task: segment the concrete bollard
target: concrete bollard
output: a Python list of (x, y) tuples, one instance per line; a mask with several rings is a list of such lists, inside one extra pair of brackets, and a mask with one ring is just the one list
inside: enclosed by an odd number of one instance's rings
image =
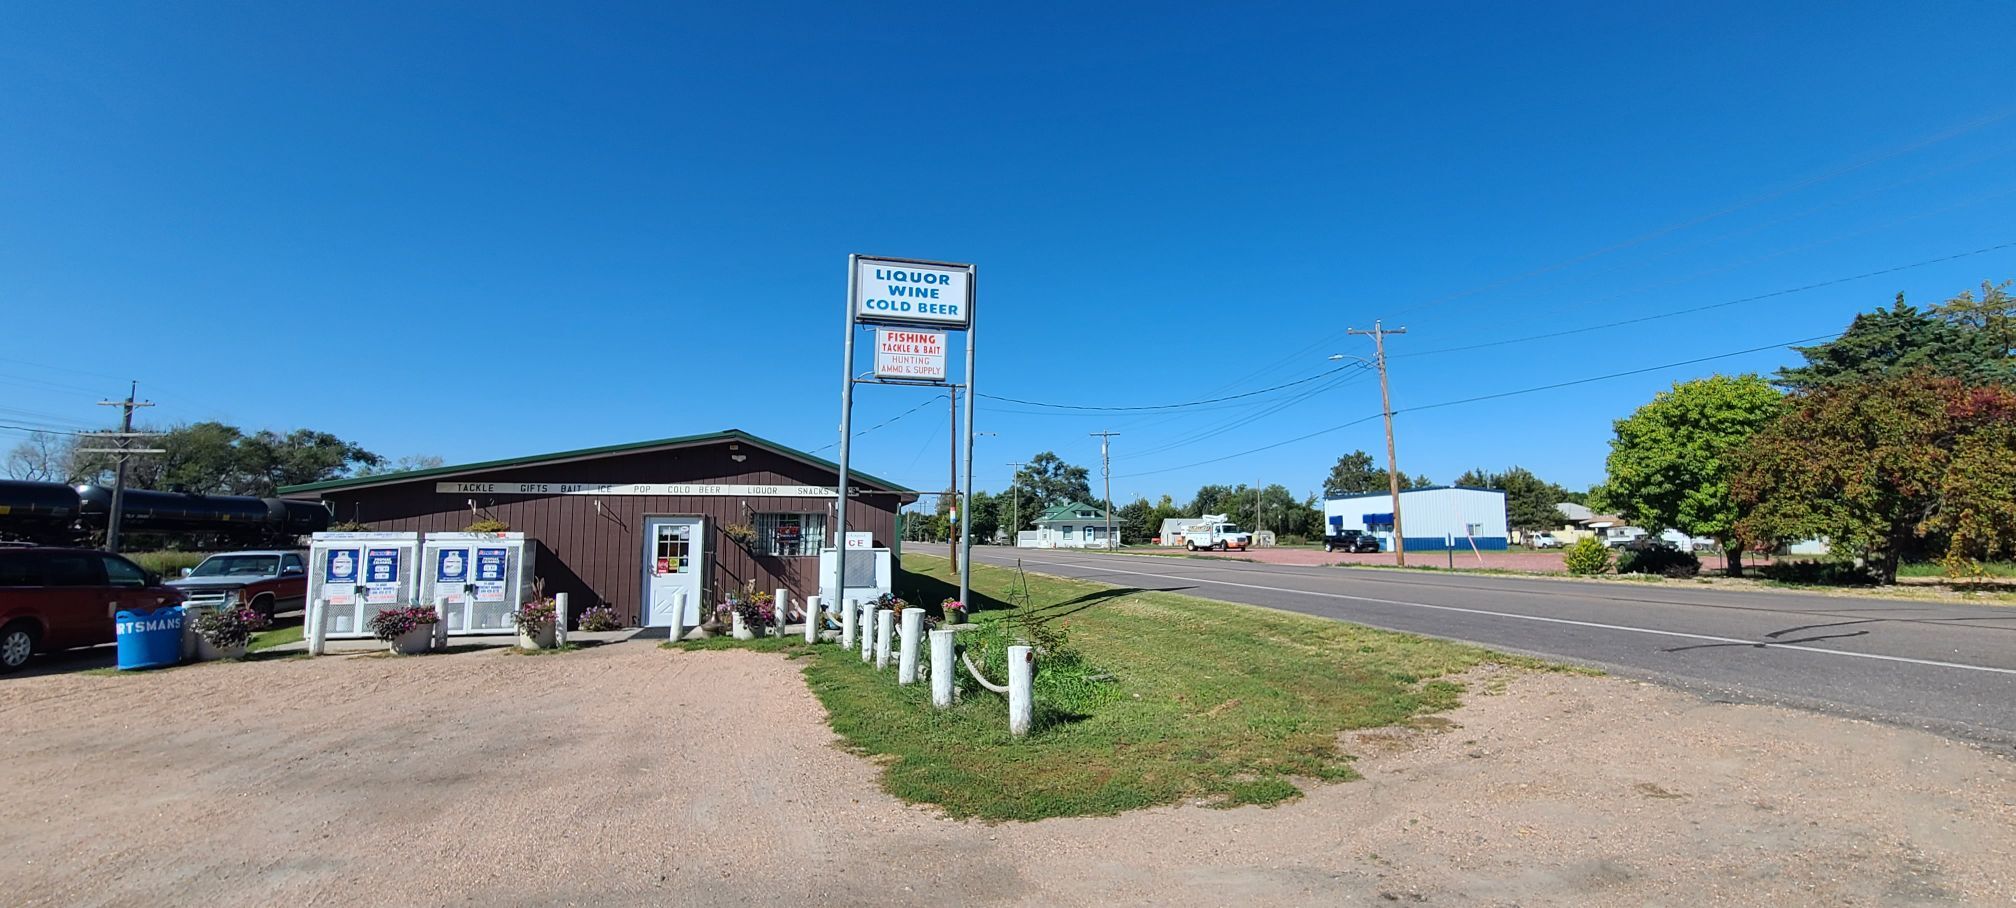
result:
[(858, 631), (859, 605), (858, 600), (845, 600), (842, 609), (842, 629), (840, 642), (843, 649), (850, 649), (854, 647)]
[(773, 595), (773, 611), (775, 636), (781, 639), (785, 636), (786, 618), (789, 609), (790, 593), (786, 588), (776, 588)]
[(956, 632), (948, 629), (938, 629), (930, 632), (931, 665), (930, 678), (933, 706), (939, 708), (949, 708), (953, 702), (954, 680), (954, 649)]
[(1018, 737), (1026, 735), (1030, 729), (1033, 718), (1033, 689), (1034, 657), (1033, 648), (1025, 645), (1008, 646), (1008, 683), (1009, 721), (1011, 734)]
[(569, 594), (563, 592), (555, 595), (555, 614), (554, 639), (556, 647), (564, 648), (567, 644), (567, 639), (569, 619)]
[(892, 651), (892, 639), (894, 620), (894, 612), (889, 609), (878, 609), (876, 615), (876, 635), (874, 651), (875, 667), (879, 670), (888, 668)]
[(805, 642), (809, 644), (818, 642), (820, 632), (823, 630), (823, 602), (822, 597), (814, 595), (806, 597), (805, 602), (806, 621), (805, 626)]
[(901, 611), (901, 650), (898, 662), (898, 684), (905, 685), (916, 683), (923, 621), (925, 609), (910, 606)]
[(863, 662), (871, 662), (873, 658), (873, 644), (875, 621), (874, 616), (875, 610), (873, 602), (863, 604), (860, 625), (860, 655)]
[(437, 619), (434, 626), (431, 648), (437, 651), (441, 651), (447, 649), (449, 595), (444, 593), (437, 593), (434, 605)]
[(326, 633), (328, 605), (327, 598), (319, 598), (311, 602), (304, 615), (305, 632), (309, 655), (320, 656), (326, 652)]
[(685, 617), (688, 595), (686, 589), (675, 590), (673, 597), (673, 616), (669, 627), (670, 639), (674, 641), (682, 640), (686, 637), (688, 629), (685, 623)]

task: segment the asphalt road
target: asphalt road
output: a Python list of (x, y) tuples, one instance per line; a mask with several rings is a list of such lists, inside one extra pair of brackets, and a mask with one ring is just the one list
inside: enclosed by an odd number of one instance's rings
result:
[[(1496, 576), (1260, 564), (1214, 559), (1092, 554), (1065, 551), (975, 547), (977, 561), (1055, 575), (1262, 606), (1485, 645), (1491, 648), (1595, 666), (1617, 674), (1659, 681), (1723, 700), (1783, 704), (1926, 729), (2016, 750), (2016, 607), (1787, 593), (1734, 591), (1669, 584), (1598, 583)], [(943, 556), (945, 546), (911, 545), (910, 549)]]

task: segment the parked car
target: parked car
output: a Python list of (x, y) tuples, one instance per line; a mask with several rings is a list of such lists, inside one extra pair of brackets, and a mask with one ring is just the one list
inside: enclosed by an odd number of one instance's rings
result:
[(242, 602), (270, 619), (278, 612), (302, 607), (305, 602), (307, 583), (304, 555), (299, 551), (253, 550), (212, 554), (193, 569), (185, 570), (182, 579), (169, 581), (168, 585), (182, 591), (190, 604), (220, 606), (232, 602)]
[(1335, 534), (1326, 535), (1324, 541), (1324, 552), (1373, 553), (1381, 551), (1381, 542), (1376, 536), (1357, 529), (1344, 529)]
[(1528, 545), (1536, 549), (1564, 548), (1564, 541), (1548, 532), (1532, 533), (1527, 538)]
[(120, 609), (154, 608), (181, 603), (181, 592), (163, 584), (159, 577), (118, 555), (87, 549), (47, 547), (0, 547), (0, 672), (18, 670), (36, 653), (111, 643), (114, 639), (114, 615)]

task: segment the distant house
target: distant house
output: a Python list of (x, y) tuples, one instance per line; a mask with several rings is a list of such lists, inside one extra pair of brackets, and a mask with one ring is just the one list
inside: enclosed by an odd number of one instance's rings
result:
[[(1105, 511), (1102, 505), (1078, 501), (1071, 501), (1052, 506), (1034, 519), (1036, 529), (1018, 534), (1018, 547), (1049, 548), (1104, 548), (1109, 546)], [(1120, 546), (1118, 520), (1116, 514), (1110, 546)]]
[[(1502, 490), (1449, 486), (1411, 489), (1400, 493), (1406, 548), (1411, 551), (1440, 551), (1452, 547), (1505, 551), (1509, 540), (1505, 494)], [(1395, 520), (1390, 493), (1373, 493), (1329, 497), (1323, 503), (1327, 532), (1333, 536), (1345, 530), (1359, 530), (1380, 538), (1383, 550), (1391, 551)]]
[(1157, 538), (1157, 544), (1164, 546), (1182, 546), (1186, 527), (1199, 522), (1201, 518), (1193, 517), (1176, 517), (1163, 519)]

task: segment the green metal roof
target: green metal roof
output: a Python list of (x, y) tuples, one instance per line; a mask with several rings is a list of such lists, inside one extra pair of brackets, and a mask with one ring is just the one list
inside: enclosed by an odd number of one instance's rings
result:
[(1092, 511), (1096, 517), (1104, 518), (1104, 508), (1099, 504), (1080, 501), (1071, 501), (1052, 506), (1036, 517), (1033, 522), (1090, 519), (1078, 516), (1077, 511), (1082, 509)]
[[(741, 441), (761, 446), (784, 455), (838, 472), (839, 464), (734, 428), (718, 432), (596, 447), (529, 456), (341, 479), (282, 487), (277, 490), (278, 494), (317, 492), (397, 483), (555, 461), (579, 459), (722, 441)], [(900, 493), (915, 494), (913, 490), (850, 467), (850, 477)]]

